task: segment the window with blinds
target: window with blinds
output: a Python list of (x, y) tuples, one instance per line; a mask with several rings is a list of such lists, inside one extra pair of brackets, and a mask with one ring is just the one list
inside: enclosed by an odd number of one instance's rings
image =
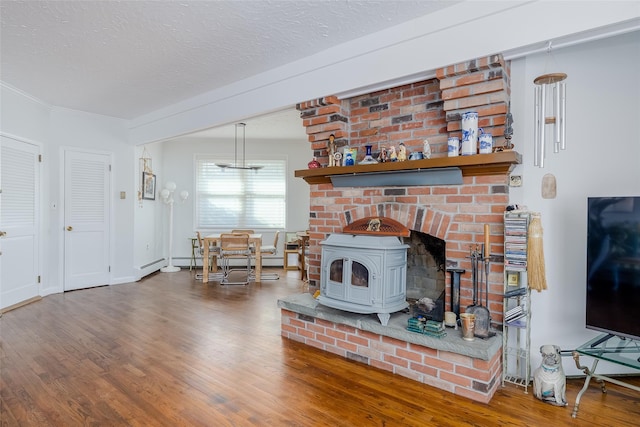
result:
[(196, 156), (196, 229), (215, 229), (228, 230), (238, 228), (261, 229), (285, 229), (286, 175), (286, 160), (263, 160), (251, 162), (251, 165), (264, 167), (256, 171), (216, 167), (215, 163), (234, 164), (232, 159)]

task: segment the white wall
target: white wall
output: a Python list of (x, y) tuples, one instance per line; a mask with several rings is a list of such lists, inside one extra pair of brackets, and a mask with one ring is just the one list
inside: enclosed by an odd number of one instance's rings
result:
[[(53, 108), (51, 112), (49, 134), (50, 169), (44, 191), (49, 194), (50, 203), (56, 203), (59, 208), (47, 210), (52, 226), (51, 240), (48, 245), (49, 263), (51, 275), (53, 288), (58, 292), (62, 291), (63, 270), (63, 194), (62, 188), (63, 180), (63, 152), (65, 148), (76, 149), (87, 149), (111, 154), (113, 160), (111, 178), (111, 228), (110, 251), (111, 261), (110, 284), (125, 283), (135, 280), (132, 267), (133, 251), (133, 222), (132, 211), (135, 198), (134, 185), (130, 178), (133, 168), (132, 158), (135, 149), (127, 143), (124, 120), (60, 108)], [(126, 199), (120, 199), (120, 191), (126, 192)]]
[[(195, 235), (194, 189), (195, 185), (194, 163), (196, 154), (217, 154), (234, 157), (234, 141), (218, 140), (210, 140), (192, 137), (184, 137), (163, 143), (162, 157), (164, 161), (162, 168), (162, 174), (158, 176), (158, 190), (162, 189), (168, 180), (177, 183), (177, 194), (183, 189), (189, 191), (190, 197), (184, 204), (178, 203), (174, 204), (174, 265), (189, 265), (191, 251), (189, 238)], [(252, 159), (286, 159), (288, 164), (287, 175), (287, 206), (285, 231), (296, 231), (308, 229), (309, 223), (309, 185), (301, 179), (293, 177), (295, 169), (305, 169), (311, 158), (311, 149), (307, 139), (278, 141), (263, 140), (251, 137), (246, 140), (247, 153), (246, 159), (249, 164)], [(167, 207), (162, 205), (162, 229), (165, 234), (168, 230)], [(263, 241), (270, 244), (274, 237), (274, 231), (266, 230), (263, 233)], [(281, 235), (278, 258), (282, 257), (282, 243), (285, 236)], [(282, 265), (282, 260), (274, 261), (273, 265)], [(165, 238), (165, 248), (168, 243)], [(265, 260), (265, 266), (270, 264)]]
[(48, 142), (50, 107), (43, 103), (12, 87), (0, 83), (0, 133), (38, 146), (43, 157), (40, 173), (40, 181), (41, 196), (40, 205), (44, 211), (41, 216), (40, 235), (39, 271), (41, 276), (40, 293), (44, 295), (52, 292), (47, 288), (55, 288), (58, 284), (52, 280), (48, 263), (49, 244), (52, 232), (50, 217), (46, 212), (49, 205), (49, 196), (47, 184), (50, 166), (50, 148)]
[[(128, 144), (125, 125), (123, 120), (76, 111), (52, 107), (13, 88), (1, 85), (1, 133), (41, 145), (43, 157), (41, 175), (42, 209), (41, 244), (42, 252), (40, 270), (42, 281), (39, 294), (44, 295), (63, 291), (62, 253), (63, 249), (62, 172), (62, 154), (64, 147), (96, 150), (110, 153), (113, 159), (111, 184), (112, 234), (110, 243), (111, 257), (111, 284), (135, 281), (133, 270), (133, 210), (135, 186), (132, 180), (134, 148)], [(119, 197), (121, 191), (125, 191), (127, 196), (124, 200)]]
[[(159, 196), (159, 189), (156, 188), (156, 200), (141, 199), (141, 192), (143, 166), (139, 163), (142, 156), (151, 158), (150, 165), (151, 170), (157, 177), (163, 177), (163, 143), (152, 143), (135, 147), (134, 168), (134, 173), (131, 178), (136, 185), (134, 216), (134, 241), (133, 245), (134, 257), (133, 263), (138, 279), (153, 272), (166, 265), (166, 255), (162, 222), (163, 204)], [(160, 182), (156, 181), (156, 186), (160, 186)]]
[[(512, 106), (514, 117), (514, 140), (516, 150), (523, 154), (523, 165), (518, 166), (514, 172), (523, 176), (523, 187), (510, 189), (511, 203), (527, 205), (530, 211), (541, 212), (544, 231), (544, 245), (548, 290), (532, 294), (532, 355), (534, 369), (539, 363), (539, 346), (545, 344), (558, 344), (564, 349), (573, 349), (599, 333), (585, 329), (587, 196), (601, 196), (640, 195), (640, 139), (634, 129), (640, 121), (640, 31), (630, 34), (559, 50), (552, 50), (553, 59), (544, 53), (512, 62)], [(536, 76), (554, 71), (567, 72), (567, 147), (565, 151), (547, 153), (544, 170), (533, 166), (533, 81)], [(557, 180), (557, 198), (544, 200), (541, 195), (541, 179), (546, 174), (554, 174)], [(578, 373), (572, 360), (565, 360), (565, 369), (570, 373)]]
[[(95, 150), (111, 154), (113, 159), (111, 180), (112, 232), (110, 243), (111, 267), (110, 284), (132, 282), (165, 266), (168, 254), (167, 223), (167, 209), (158, 194), (168, 179), (174, 180), (180, 189), (185, 189), (193, 194), (193, 154), (217, 152), (232, 155), (233, 144), (228, 141), (200, 141), (185, 137), (172, 141), (146, 144), (147, 151), (153, 160), (153, 172), (158, 176), (156, 201), (138, 200), (138, 194), (141, 173), (139, 162), (144, 147), (129, 145), (124, 120), (50, 106), (13, 88), (1, 84), (1, 124), (0, 133), (39, 145), (43, 155), (42, 172), (42, 212), (40, 272), (42, 279), (40, 295), (63, 292), (63, 229), (62, 190), (63, 150), (67, 148)], [(303, 180), (292, 177), (295, 169), (303, 169), (311, 158), (310, 144), (303, 138), (299, 141), (262, 141), (258, 139), (247, 140), (247, 148), (256, 157), (280, 156), (288, 159), (288, 191), (287, 230), (300, 230), (308, 228), (309, 187)], [(194, 235), (193, 214), (193, 197), (183, 205), (175, 204), (174, 255), (177, 259), (175, 265), (188, 265), (191, 251), (188, 236)], [(265, 241), (271, 241), (274, 235), (266, 233)], [(124, 199), (119, 198), (122, 191), (126, 194)]]

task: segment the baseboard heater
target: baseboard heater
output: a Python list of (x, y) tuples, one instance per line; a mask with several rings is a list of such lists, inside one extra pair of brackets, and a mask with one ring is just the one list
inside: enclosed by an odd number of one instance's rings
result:
[(138, 268), (141, 270), (159, 263), (161, 263), (165, 261), (165, 258), (162, 258), (157, 260), (141, 266)]

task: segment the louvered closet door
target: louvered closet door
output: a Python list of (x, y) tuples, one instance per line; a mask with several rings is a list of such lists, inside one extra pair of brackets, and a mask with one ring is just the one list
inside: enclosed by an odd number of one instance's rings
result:
[(109, 284), (109, 195), (110, 181), (109, 174), (110, 155), (68, 150), (65, 152), (64, 195), (64, 235), (65, 291)]
[(0, 308), (5, 308), (33, 298), (39, 295), (38, 273), (39, 267), (38, 259), (39, 237), (39, 167), (38, 158), (39, 148), (34, 145), (3, 136), (0, 140), (0, 200), (0, 266)]

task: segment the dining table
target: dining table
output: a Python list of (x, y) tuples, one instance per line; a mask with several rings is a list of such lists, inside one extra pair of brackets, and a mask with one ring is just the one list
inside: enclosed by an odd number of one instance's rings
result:
[[(226, 233), (217, 233), (203, 236), (203, 244), (204, 248), (203, 257), (203, 270), (202, 279), (203, 283), (207, 283), (209, 278), (209, 271), (210, 247), (214, 247), (219, 246), (220, 236)], [(249, 234), (249, 244), (255, 248), (255, 282), (261, 282), (262, 259), (261, 250), (262, 238), (262, 234), (258, 233), (256, 234)], [(211, 258), (212, 262), (211, 269), (212, 272), (217, 272), (217, 253), (212, 253)]]

